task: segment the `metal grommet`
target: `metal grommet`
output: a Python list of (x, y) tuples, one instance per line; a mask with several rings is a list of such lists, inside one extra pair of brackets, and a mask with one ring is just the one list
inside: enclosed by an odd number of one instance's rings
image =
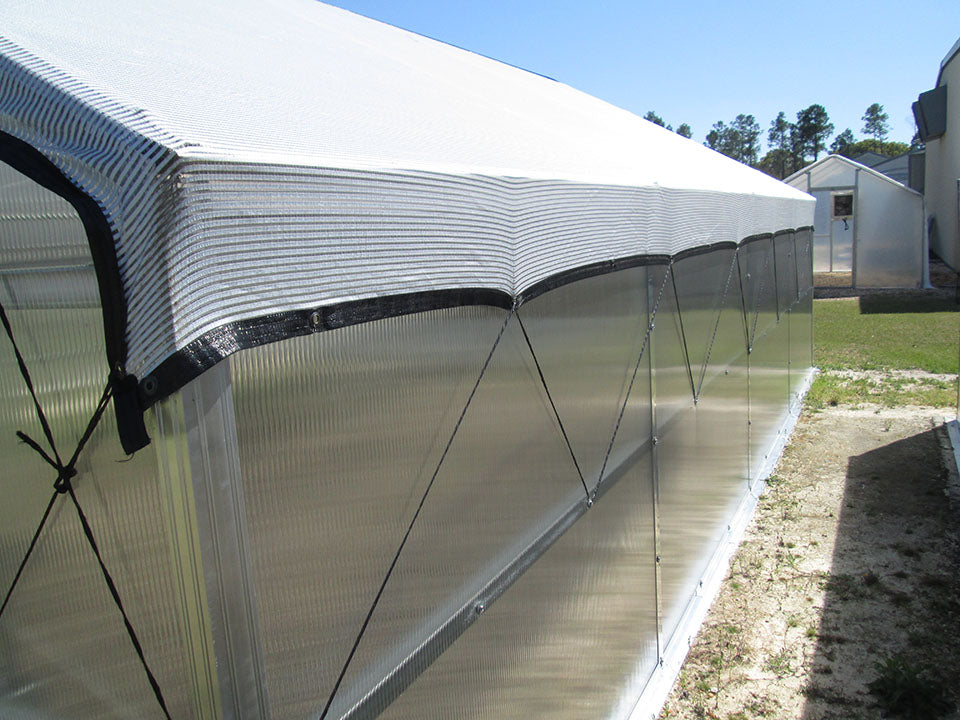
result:
[(155, 377), (151, 376), (147, 376), (141, 383), (141, 388), (145, 395), (150, 396), (154, 395), (158, 390), (158, 383)]
[(477, 615), (481, 615), (485, 612), (485, 608), (486, 609), (484, 604), (480, 603), (475, 606), (475, 611)]
[(318, 329), (321, 327), (323, 318), (319, 311), (314, 311), (309, 315), (309, 320), (310, 324), (313, 329)]

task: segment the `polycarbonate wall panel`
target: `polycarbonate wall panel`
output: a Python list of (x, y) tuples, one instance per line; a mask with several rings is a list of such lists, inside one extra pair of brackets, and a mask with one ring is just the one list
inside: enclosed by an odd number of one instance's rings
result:
[(407, 527), (414, 514), (505, 319), (506, 312), (491, 308), (458, 308), (389, 319), (288, 340), (235, 354), (230, 360), (239, 451), (269, 700), (274, 717), (301, 717), (322, 709)]
[(763, 239), (748, 243), (740, 247), (738, 259), (744, 308), (749, 344), (753, 344), (754, 340), (776, 324), (778, 313), (776, 280), (772, 239)]
[(749, 360), (750, 406), (750, 458), (751, 478), (755, 478), (768, 457), (769, 452), (787, 416), (789, 396), (789, 322), (786, 314), (780, 322), (754, 341)]
[(795, 240), (797, 271), (800, 296), (791, 309), (789, 316), (790, 394), (790, 402), (792, 407), (799, 409), (800, 393), (804, 387), (809, 369), (812, 365), (812, 308), (813, 298), (812, 275), (810, 271), (810, 233), (805, 231), (796, 234)]
[[(741, 245), (739, 263), (743, 291), (744, 311), (750, 349), (748, 364), (750, 392), (749, 417), (750, 477), (754, 479), (785, 415), (789, 389), (788, 370), (788, 333), (785, 321), (781, 330), (778, 321), (778, 292), (773, 239), (763, 239)], [(785, 278), (789, 277), (784, 268), (778, 274)], [(781, 242), (781, 256), (786, 255)]]
[(829, 235), (814, 235), (814, 271), (818, 273), (831, 272), (831, 248)]
[[(550, 291), (520, 310), (527, 330), (568, 432), (585, 418), (604, 417), (611, 423), (605, 433), (580, 434), (574, 447), (600, 456), (607, 451), (616, 419), (624, 410), (597, 502), (510, 589), (386, 711), (384, 718), (588, 717), (623, 716), (631, 707), (657, 662), (655, 570), (650, 444), (649, 365), (640, 352), (646, 327), (646, 269), (638, 268), (593, 278)], [(626, 399), (626, 390), (639, 363), (639, 370)], [(636, 335), (633, 343), (624, 342), (623, 333)]]
[(895, 287), (914, 288), (920, 286), (922, 271), (922, 253), (923, 213), (921, 196), (863, 171), (859, 179), (857, 214), (856, 286), (861, 287)]
[(610, 464), (607, 454), (632, 379), (636, 370), (647, 329), (647, 274), (645, 266), (606, 274), (562, 286), (536, 298), (523, 306), (519, 313), (536, 353), (547, 384), (588, 486), (595, 487), (605, 462), (609, 470), (639, 447), (626, 441), (626, 436), (636, 430), (625, 431), (624, 443), (617, 443), (618, 457)]
[[(747, 487), (747, 378), (742, 359), (746, 345), (738, 282), (735, 294), (723, 293), (729, 278), (733, 284), (738, 278), (731, 271), (732, 252), (722, 251), (683, 259), (672, 266), (680, 312), (669, 299), (661, 305), (654, 320), (653, 372), (657, 452), (663, 641), (669, 642), (726, 528), (731, 515)], [(700, 393), (694, 404), (689, 380), (682, 378), (683, 346), (690, 348), (710, 348), (710, 361), (700, 377), (700, 368), (693, 370), (694, 385)]]
[(813, 289), (813, 271), (811, 258), (812, 252), (812, 233), (808, 230), (797, 232), (795, 237), (798, 289), (800, 295)]
[(804, 388), (805, 380), (812, 363), (812, 308), (813, 292), (806, 292), (798, 301), (792, 309), (789, 315), (790, 371), (790, 403), (792, 408), (799, 410), (800, 393)]
[(743, 315), (739, 296), (738, 267), (735, 250), (731, 248), (686, 257), (673, 264), (673, 276), (677, 305), (681, 314), (685, 345), (693, 381), (694, 393), (698, 394), (705, 375), (708, 362), (725, 364), (732, 358), (728, 355), (724, 357), (722, 351), (734, 347), (723, 343), (717, 346), (716, 342), (722, 309), (735, 306)]
[(774, 239), (776, 282), (779, 312), (781, 316), (795, 303), (798, 297), (797, 273), (793, 233), (777, 235)]
[[(159, 708), (68, 495), (60, 494), (0, 622), (0, 715), (4, 717), (124, 718), (157, 716)], [(0, 296), (64, 463), (70, 457), (101, 396), (108, 375), (97, 286), (82, 226), (69, 204), (0, 164), (4, 193), (0, 198), (5, 216), (0, 222)], [(209, 701), (210, 690), (194, 670), (176, 563), (164, 477), (158, 466), (159, 432), (148, 414), (149, 430), (156, 444), (129, 458), (121, 451), (111, 404), (80, 457), (72, 484), (173, 717), (197, 718), (202, 695)], [(0, 332), (0, 453), (4, 468), (0, 474), (0, 593), (6, 594), (53, 491), (56, 472), (14, 434), (20, 429), (46, 448), (46, 441), (8, 338)], [(10, 219), (11, 202), (19, 216)]]
[(814, 232), (819, 235), (829, 235), (829, 224), (831, 216), (831, 191), (827, 190), (815, 190), (810, 193), (816, 200), (816, 204), (814, 216)]
[[(648, 445), (588, 511), (499, 599), (480, 616), (473, 626), (388, 708), (382, 717), (390, 720), (432, 718), (437, 720), (558, 718), (563, 719), (626, 717), (657, 663), (657, 627), (650, 458)], [(649, 394), (647, 372), (634, 389)]]
[(847, 186), (851, 187), (855, 184), (858, 171), (856, 167), (845, 162), (827, 162), (810, 168), (809, 172), (810, 180), (809, 188), (830, 187), (834, 188)]
[[(384, 676), (463, 608), (485, 602), (481, 591), (575, 506), (584, 504), (587, 496), (542, 389), (540, 378), (514, 315), (479, 385), (389, 581), (331, 711), (334, 717), (355, 705)], [(418, 661), (424, 665), (434, 659), (428, 655)]]
[(856, 216), (843, 220), (831, 220), (831, 266), (833, 272), (852, 272), (854, 265), (854, 242), (859, 231), (855, 232), (855, 225), (860, 219)]

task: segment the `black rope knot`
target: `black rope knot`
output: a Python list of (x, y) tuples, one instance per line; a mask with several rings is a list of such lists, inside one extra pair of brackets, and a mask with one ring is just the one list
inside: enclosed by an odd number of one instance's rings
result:
[(70, 488), (70, 480), (77, 475), (77, 471), (74, 466), (59, 467), (58, 476), (53, 486), (57, 493), (62, 494), (66, 493)]

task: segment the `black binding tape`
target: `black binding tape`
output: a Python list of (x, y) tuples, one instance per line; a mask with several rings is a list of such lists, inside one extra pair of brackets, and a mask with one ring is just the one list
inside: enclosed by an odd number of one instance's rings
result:
[(119, 434), (124, 451), (130, 454), (146, 446), (150, 441), (146, 431), (142, 410), (136, 402), (130, 402), (130, 387), (135, 388), (132, 397), (136, 401), (137, 378), (124, 372), (127, 355), (126, 333), (127, 325), (127, 306), (120, 276), (113, 233), (102, 209), (96, 201), (73, 184), (60, 169), (43, 154), (27, 143), (7, 133), (0, 131), (0, 160), (48, 190), (63, 198), (76, 210), (85, 230), (97, 278), (101, 303), (107, 360), (110, 368), (115, 410)]

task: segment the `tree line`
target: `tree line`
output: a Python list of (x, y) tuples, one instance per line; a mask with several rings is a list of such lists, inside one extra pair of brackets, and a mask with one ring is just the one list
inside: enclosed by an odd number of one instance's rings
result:
[[(761, 127), (753, 115), (739, 114), (732, 122), (717, 121), (707, 134), (705, 145), (732, 158), (782, 179), (818, 159), (820, 154), (826, 150), (852, 158), (869, 151), (892, 157), (907, 151), (910, 145), (900, 142), (888, 142), (889, 128), (889, 117), (880, 103), (872, 103), (866, 110), (862, 118), (864, 125), (862, 132), (868, 137), (858, 141), (849, 127), (838, 134), (828, 148), (827, 143), (835, 129), (825, 108), (819, 104), (813, 104), (797, 112), (795, 122), (789, 121), (785, 113), (780, 111), (767, 130), (768, 151), (761, 156)], [(655, 111), (648, 111), (644, 118), (673, 131)], [(692, 137), (691, 127), (683, 122), (675, 132), (688, 138)]]

